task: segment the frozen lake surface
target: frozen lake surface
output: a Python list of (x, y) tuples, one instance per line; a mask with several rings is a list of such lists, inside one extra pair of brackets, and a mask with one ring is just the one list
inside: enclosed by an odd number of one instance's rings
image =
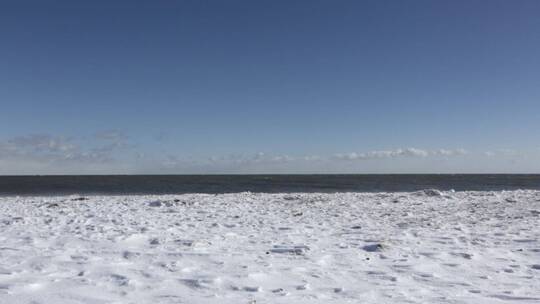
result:
[(0, 197), (0, 303), (382, 303), (540, 303), (540, 191), (459, 192), (430, 190), (416, 192), (319, 194), (315, 193), (262, 194), (256, 193), (113, 196), (85, 196)]

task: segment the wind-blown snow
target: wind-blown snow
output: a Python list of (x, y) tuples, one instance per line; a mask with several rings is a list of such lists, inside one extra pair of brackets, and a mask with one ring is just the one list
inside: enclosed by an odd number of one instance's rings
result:
[(440, 192), (435, 190), (410, 193), (264, 194), (246, 193), (215, 195), (122, 196), (60, 197), (0, 197), (0, 303), (390, 303), (540, 303), (540, 192), (530, 191), (495, 192)]

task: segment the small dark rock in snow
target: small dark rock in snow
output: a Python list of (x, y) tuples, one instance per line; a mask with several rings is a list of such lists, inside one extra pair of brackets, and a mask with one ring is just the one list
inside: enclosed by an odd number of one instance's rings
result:
[(352, 226), (351, 229), (361, 229), (361, 226), (359, 225), (354, 225), (356, 226)]
[(372, 244), (363, 246), (362, 249), (369, 252), (378, 252), (382, 250), (383, 249), (383, 245), (378, 243), (376, 244)]
[(296, 216), (301, 216), (304, 214), (301, 212), (296, 212), (298, 213), (294, 213), (293, 216), (298, 217)]
[(149, 243), (152, 245), (158, 245), (159, 243), (159, 239), (155, 238), (151, 238)]
[(288, 196), (284, 196), (283, 199), (288, 201), (297, 200), (299, 199), (299, 197), (291, 195), (286, 195)]
[(540, 264), (533, 264), (535, 265), (531, 265), (531, 268), (536, 270), (540, 270)]
[(194, 242), (193, 240), (181, 239), (178, 239), (174, 240), (174, 242), (180, 245), (187, 246), (191, 246), (195, 243)]
[(436, 189), (427, 189), (423, 191), (426, 196), (434, 197), (438, 197), (442, 196), (442, 192)]
[(85, 197), (77, 197), (79, 198), (74, 198), (70, 200), (72, 201), (84, 201), (89, 199)]
[(472, 259), (472, 254), (464, 253), (462, 253), (461, 256), (466, 259)]
[(310, 285), (306, 283), (307, 284), (304, 284), (297, 286), (296, 287), (297, 290), (306, 290), (310, 289)]
[(307, 246), (306, 245), (286, 246), (281, 246), (277, 245), (268, 251), (272, 253), (291, 254), (298, 255), (303, 255), (308, 251), (311, 249)]
[(261, 290), (261, 288), (257, 286), (246, 286), (242, 288), (244, 291), (251, 292), (260, 292)]
[(149, 203), (148, 202), (148, 206), (153, 207), (161, 207), (162, 205), (161, 201), (154, 201)]

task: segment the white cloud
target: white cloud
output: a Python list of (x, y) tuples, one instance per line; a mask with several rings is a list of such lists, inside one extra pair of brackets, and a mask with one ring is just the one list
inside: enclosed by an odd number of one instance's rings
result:
[(429, 152), (424, 150), (413, 148), (407, 148), (407, 149), (400, 151), (400, 152), (399, 156), (404, 155), (402, 156), (419, 157), (427, 157), (429, 154)]
[(393, 150), (369, 151), (370, 152), (358, 153), (354, 152), (345, 154), (336, 154), (334, 158), (345, 160), (360, 160), (383, 159), (389, 158), (408, 157), (418, 157), (422, 158), (430, 156), (454, 156), (463, 155), (467, 154), (467, 151), (463, 149), (457, 149), (453, 150), (441, 149), (432, 151), (424, 150), (416, 148), (407, 148), (403, 149), (399, 149)]
[(213, 156), (208, 158), (209, 163), (229, 163), (241, 165), (247, 164), (270, 163), (278, 163), (289, 162), (298, 160), (297, 158), (287, 155), (276, 155), (268, 154), (263, 152), (259, 152), (251, 155), (239, 154), (233, 154), (225, 156)]
[(469, 153), (464, 149), (456, 149), (452, 150), (444, 149), (440, 149), (438, 150), (433, 151), (429, 154), (433, 155), (448, 156), (456, 156), (465, 155)]
[(303, 156), (301, 159), (305, 161), (318, 161), (323, 159), (319, 156), (315, 155), (305, 155), (307, 156)]
[[(501, 159), (517, 158), (521, 155), (532, 157), (528, 151), (502, 149), (485, 152), (471, 153), (463, 149), (435, 149), (405, 148), (359, 152), (331, 155), (306, 154), (302, 155), (276, 154), (260, 152), (250, 154), (242, 153), (211, 157), (180, 155), (163, 151), (138, 151), (130, 142), (129, 137), (119, 131), (111, 130), (97, 133), (90, 137), (69, 137), (44, 134), (37, 134), (13, 137), (0, 141), (0, 174), (39, 174), (134, 173), (233, 173), (276, 172), (282, 173), (317, 172), (408, 172), (447, 170), (450, 165), (462, 166), (466, 162), (474, 168), (475, 162), (484, 156), (486, 164), (492, 168), (496, 165), (503, 166)], [(443, 160), (456, 157), (456, 163), (424, 161), (410, 161), (410, 159)], [(458, 167), (456, 171), (466, 171), (469, 167)], [(384, 161), (395, 158), (395, 162)], [(459, 158), (470, 154), (468, 158)], [(355, 165), (351, 161), (358, 161)], [(375, 160), (370, 162), (362, 160)]]
[(371, 159), (394, 158), (403, 156), (412, 157), (424, 157), (428, 156), (428, 152), (426, 151), (414, 148), (409, 148), (405, 149), (388, 150), (376, 151), (371, 151), (363, 153), (358, 153), (354, 152), (346, 154), (336, 154), (335, 158), (339, 159), (350, 160), (366, 160)]
[(0, 160), (4, 165), (0, 170), (0, 174), (11, 173), (17, 173), (17, 168), (21, 168), (21, 171), (28, 172), (32, 172), (31, 169), (35, 168), (35, 173), (61, 172), (67, 168), (81, 169), (86, 165), (101, 165), (110, 164), (114, 161), (114, 154), (117, 150), (127, 147), (126, 137), (119, 133), (110, 133), (100, 133), (94, 137), (98, 140), (96, 141), (90, 141), (72, 137), (58, 136), (47, 134), (34, 134), (23, 136), (18, 136), (7, 139), (0, 142)]
[(271, 158), (270, 159), (271, 162), (289, 162), (297, 160), (293, 157), (286, 155), (278, 155)]
[(3, 144), (3, 147), (8, 149), (12, 152), (17, 153), (28, 153), (32, 152), (47, 153), (62, 153), (76, 150), (78, 148), (72, 143), (72, 139), (59, 136), (54, 136), (43, 134), (33, 134), (33, 135), (13, 137)]
[(526, 155), (528, 151), (523, 150), (519, 150), (511, 149), (503, 148), (505, 149), (498, 149), (484, 152), (484, 155), (490, 157), (500, 156), (507, 157), (522, 157)]

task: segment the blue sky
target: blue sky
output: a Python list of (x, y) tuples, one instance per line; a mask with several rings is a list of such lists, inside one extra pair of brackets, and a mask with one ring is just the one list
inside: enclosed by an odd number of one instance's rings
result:
[(7, 1), (0, 2), (0, 174), (201, 173), (403, 173), (540, 172), (540, 34), (539, 1), (221, 1)]

